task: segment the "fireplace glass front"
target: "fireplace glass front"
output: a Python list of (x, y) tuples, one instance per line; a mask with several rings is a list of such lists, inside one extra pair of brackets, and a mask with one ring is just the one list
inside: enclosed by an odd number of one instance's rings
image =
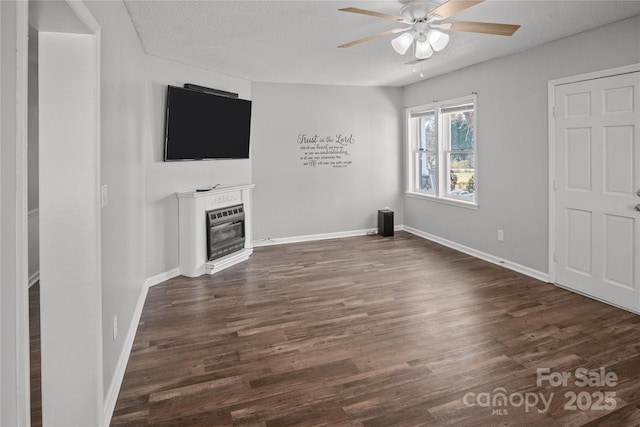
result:
[(236, 205), (206, 212), (207, 218), (207, 259), (213, 260), (243, 249), (245, 244), (245, 238), (244, 221), (245, 217), (243, 205)]

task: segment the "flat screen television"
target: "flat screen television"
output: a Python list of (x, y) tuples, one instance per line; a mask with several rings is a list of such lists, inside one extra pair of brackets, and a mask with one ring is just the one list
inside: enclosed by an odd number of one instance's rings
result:
[(172, 86), (168, 86), (166, 109), (165, 150), (164, 161), (219, 159), (248, 159), (250, 153), (249, 149), (251, 117), (251, 101), (247, 100), (216, 95), (197, 90)]

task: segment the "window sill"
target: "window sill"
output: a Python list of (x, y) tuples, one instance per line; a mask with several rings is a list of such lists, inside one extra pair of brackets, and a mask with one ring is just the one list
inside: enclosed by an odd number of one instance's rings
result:
[(445, 198), (435, 196), (417, 192), (408, 191), (404, 193), (407, 197), (439, 203), (444, 204), (460, 207), (473, 210), (479, 210), (479, 205), (475, 202), (468, 202), (455, 199)]

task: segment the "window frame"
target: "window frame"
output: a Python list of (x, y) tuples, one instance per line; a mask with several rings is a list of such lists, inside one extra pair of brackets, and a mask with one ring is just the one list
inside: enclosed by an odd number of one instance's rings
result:
[[(407, 156), (406, 171), (406, 195), (410, 197), (433, 201), (477, 210), (479, 206), (478, 175), (478, 147), (477, 112), (478, 108), (476, 94), (444, 101), (438, 101), (405, 109), (406, 128), (405, 135), (405, 144)], [(418, 125), (420, 117), (423, 117), (431, 113), (435, 115), (436, 165), (436, 185), (430, 190), (424, 190), (420, 188), (421, 171), (420, 156), (431, 151), (420, 149), (420, 130)], [(450, 184), (449, 170), (450, 152), (458, 152), (469, 153), (473, 155), (474, 182), (474, 196), (473, 200), (453, 194), (448, 191)], [(446, 113), (467, 105), (471, 106), (473, 111), (473, 127), (474, 143), (473, 150), (450, 150), (450, 125)]]

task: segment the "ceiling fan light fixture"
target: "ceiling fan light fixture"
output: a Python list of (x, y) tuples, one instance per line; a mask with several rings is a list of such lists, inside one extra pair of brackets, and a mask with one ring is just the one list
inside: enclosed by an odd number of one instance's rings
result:
[(413, 44), (414, 59), (406, 64), (412, 64), (421, 62), (429, 58), (436, 52), (440, 52), (448, 45), (450, 38), (446, 31), (474, 32), (506, 36), (510, 36), (519, 29), (521, 25), (465, 21), (444, 21), (452, 16), (480, 3), (485, 0), (399, 0), (403, 5), (400, 11), (400, 15), (392, 15), (353, 7), (338, 9), (341, 11), (371, 16), (385, 19), (408, 25), (403, 28), (396, 28), (338, 46), (338, 48), (349, 47), (390, 35), (403, 33), (391, 40), (391, 45), (398, 54), (404, 55)]
[(415, 57), (418, 59), (426, 59), (430, 58), (433, 54), (433, 50), (428, 41), (424, 41), (420, 42), (416, 42), (415, 51)]
[(438, 52), (444, 49), (447, 45), (449, 43), (450, 37), (449, 35), (440, 31), (431, 29), (427, 35), (427, 39), (434, 51)]
[(415, 36), (411, 33), (405, 33), (395, 38), (391, 42), (392, 46), (397, 53), (404, 55), (413, 42)]

